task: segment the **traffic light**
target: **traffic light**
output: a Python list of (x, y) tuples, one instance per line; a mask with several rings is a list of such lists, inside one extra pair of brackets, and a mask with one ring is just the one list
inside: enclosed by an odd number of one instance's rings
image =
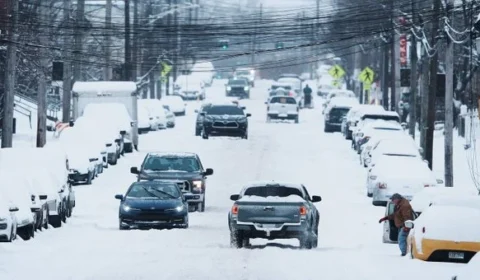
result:
[(284, 47), (284, 43), (282, 42), (277, 42), (276, 45), (276, 49), (283, 49)]

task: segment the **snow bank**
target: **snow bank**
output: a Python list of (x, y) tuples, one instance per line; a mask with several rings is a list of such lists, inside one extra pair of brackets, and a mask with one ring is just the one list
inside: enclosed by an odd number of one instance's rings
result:
[(244, 196), (238, 201), (249, 202), (280, 202), (284, 203), (293, 202), (304, 202), (303, 198), (297, 195), (291, 195), (286, 197), (270, 196), (266, 197), (256, 196)]
[(478, 242), (480, 239), (480, 228), (477, 223), (471, 221), (480, 221), (480, 210), (459, 206), (443, 206), (435, 205), (426, 209), (418, 219), (414, 226), (417, 228), (421, 228), (425, 227), (425, 232), (422, 236), (427, 239), (442, 240), (446, 240), (460, 242)]

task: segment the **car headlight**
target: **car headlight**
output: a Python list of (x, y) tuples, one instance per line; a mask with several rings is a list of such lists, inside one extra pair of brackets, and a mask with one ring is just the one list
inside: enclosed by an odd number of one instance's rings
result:
[(201, 190), (202, 188), (203, 182), (200, 180), (196, 180), (192, 182), (193, 188), (196, 189)]
[(245, 91), (248, 91), (249, 89), (248, 85), (247, 87), (246, 85), (244, 88)]
[(231, 87), (229, 86), (227, 86), (227, 91), (230, 91), (231, 89)]
[(131, 211), (137, 210), (139, 209), (133, 208), (127, 205), (123, 205), (122, 207), (124, 211), (128, 212)]
[(182, 205), (177, 207), (174, 209), (178, 212), (179, 212), (183, 211), (185, 207), (183, 206), (185, 205)]
[(241, 118), (243, 119), (239, 119), (236, 121), (240, 123), (244, 123), (248, 120), (245, 118)]

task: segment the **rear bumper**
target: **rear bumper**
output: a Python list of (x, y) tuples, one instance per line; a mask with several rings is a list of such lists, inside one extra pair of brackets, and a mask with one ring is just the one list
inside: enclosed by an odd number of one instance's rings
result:
[(244, 222), (234, 221), (230, 223), (230, 227), (231, 231), (241, 231), (244, 237), (251, 238), (279, 239), (286, 238), (296, 238), (304, 236), (308, 231), (308, 226), (307, 221), (303, 220), (298, 223), (287, 223), (277, 224), (273, 227), (264, 227), (262, 223)]
[(204, 127), (206, 133), (212, 136), (243, 136), (246, 132), (247, 128), (242, 127), (234, 128), (230, 128), (210, 127)]
[(298, 113), (294, 113), (296, 114), (291, 113), (284, 115), (276, 113), (270, 113), (266, 114), (272, 119), (286, 119), (293, 120), (297, 118), (298, 117)]
[(184, 195), (186, 199), (187, 203), (192, 204), (194, 204), (199, 203), (204, 201), (205, 194), (203, 193), (199, 194), (189, 193), (184, 193)]

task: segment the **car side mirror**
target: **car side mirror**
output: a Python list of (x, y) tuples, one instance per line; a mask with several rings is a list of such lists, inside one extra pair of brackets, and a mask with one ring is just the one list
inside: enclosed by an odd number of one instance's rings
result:
[(19, 211), (19, 208), (15, 206), (13, 206), (9, 208), (10, 213), (11, 212), (15, 212)]
[(240, 106), (240, 109), (245, 110), (246, 108), (246, 106)]
[(204, 176), (208, 176), (213, 175), (214, 171), (212, 168), (207, 168), (204, 173)]
[(201, 112), (200, 115), (202, 116), (206, 116), (206, 113), (205, 112)]
[[(120, 135), (124, 136), (125, 134), (126, 136), (126, 132), (127, 131), (124, 130), (120, 131)], [(133, 128), (133, 125), (132, 126)]]
[(196, 108), (194, 111), (195, 113), (199, 113), (199, 112)]
[(124, 197), (122, 196), (124, 195), (118, 194), (116, 196), (115, 194), (115, 199), (122, 200), (123, 200)]
[(268, 103), (269, 102), (265, 101), (264, 104), (268, 105)]
[(70, 127), (74, 127), (74, 121), (69, 121), (69, 125)]
[(314, 195), (313, 197), (312, 195), (312, 200), (310, 200), (314, 203), (322, 201), (322, 200), (321, 196), (318, 196)]
[(98, 160), (98, 158), (92, 158), (88, 160), (91, 162), (99, 161)]
[(241, 197), (237, 194), (233, 195), (231, 195), (230, 198), (230, 200), (235, 201), (236, 201)]
[(137, 167), (131, 167), (130, 172), (133, 174), (139, 174), (140, 173)]
[(65, 189), (61, 189), (60, 191), (59, 189), (59, 193), (64, 193)]
[(251, 117), (252, 116), (251, 113), (247, 113), (246, 116), (247, 117)]
[(438, 179), (436, 180), (437, 184), (444, 184), (444, 180), (440, 179)]
[(39, 195), (39, 199), (41, 200), (45, 200), (49, 197), (46, 195)]
[(410, 220), (408, 220), (404, 222), (405, 226), (405, 227), (410, 229), (414, 228), (414, 221)]

